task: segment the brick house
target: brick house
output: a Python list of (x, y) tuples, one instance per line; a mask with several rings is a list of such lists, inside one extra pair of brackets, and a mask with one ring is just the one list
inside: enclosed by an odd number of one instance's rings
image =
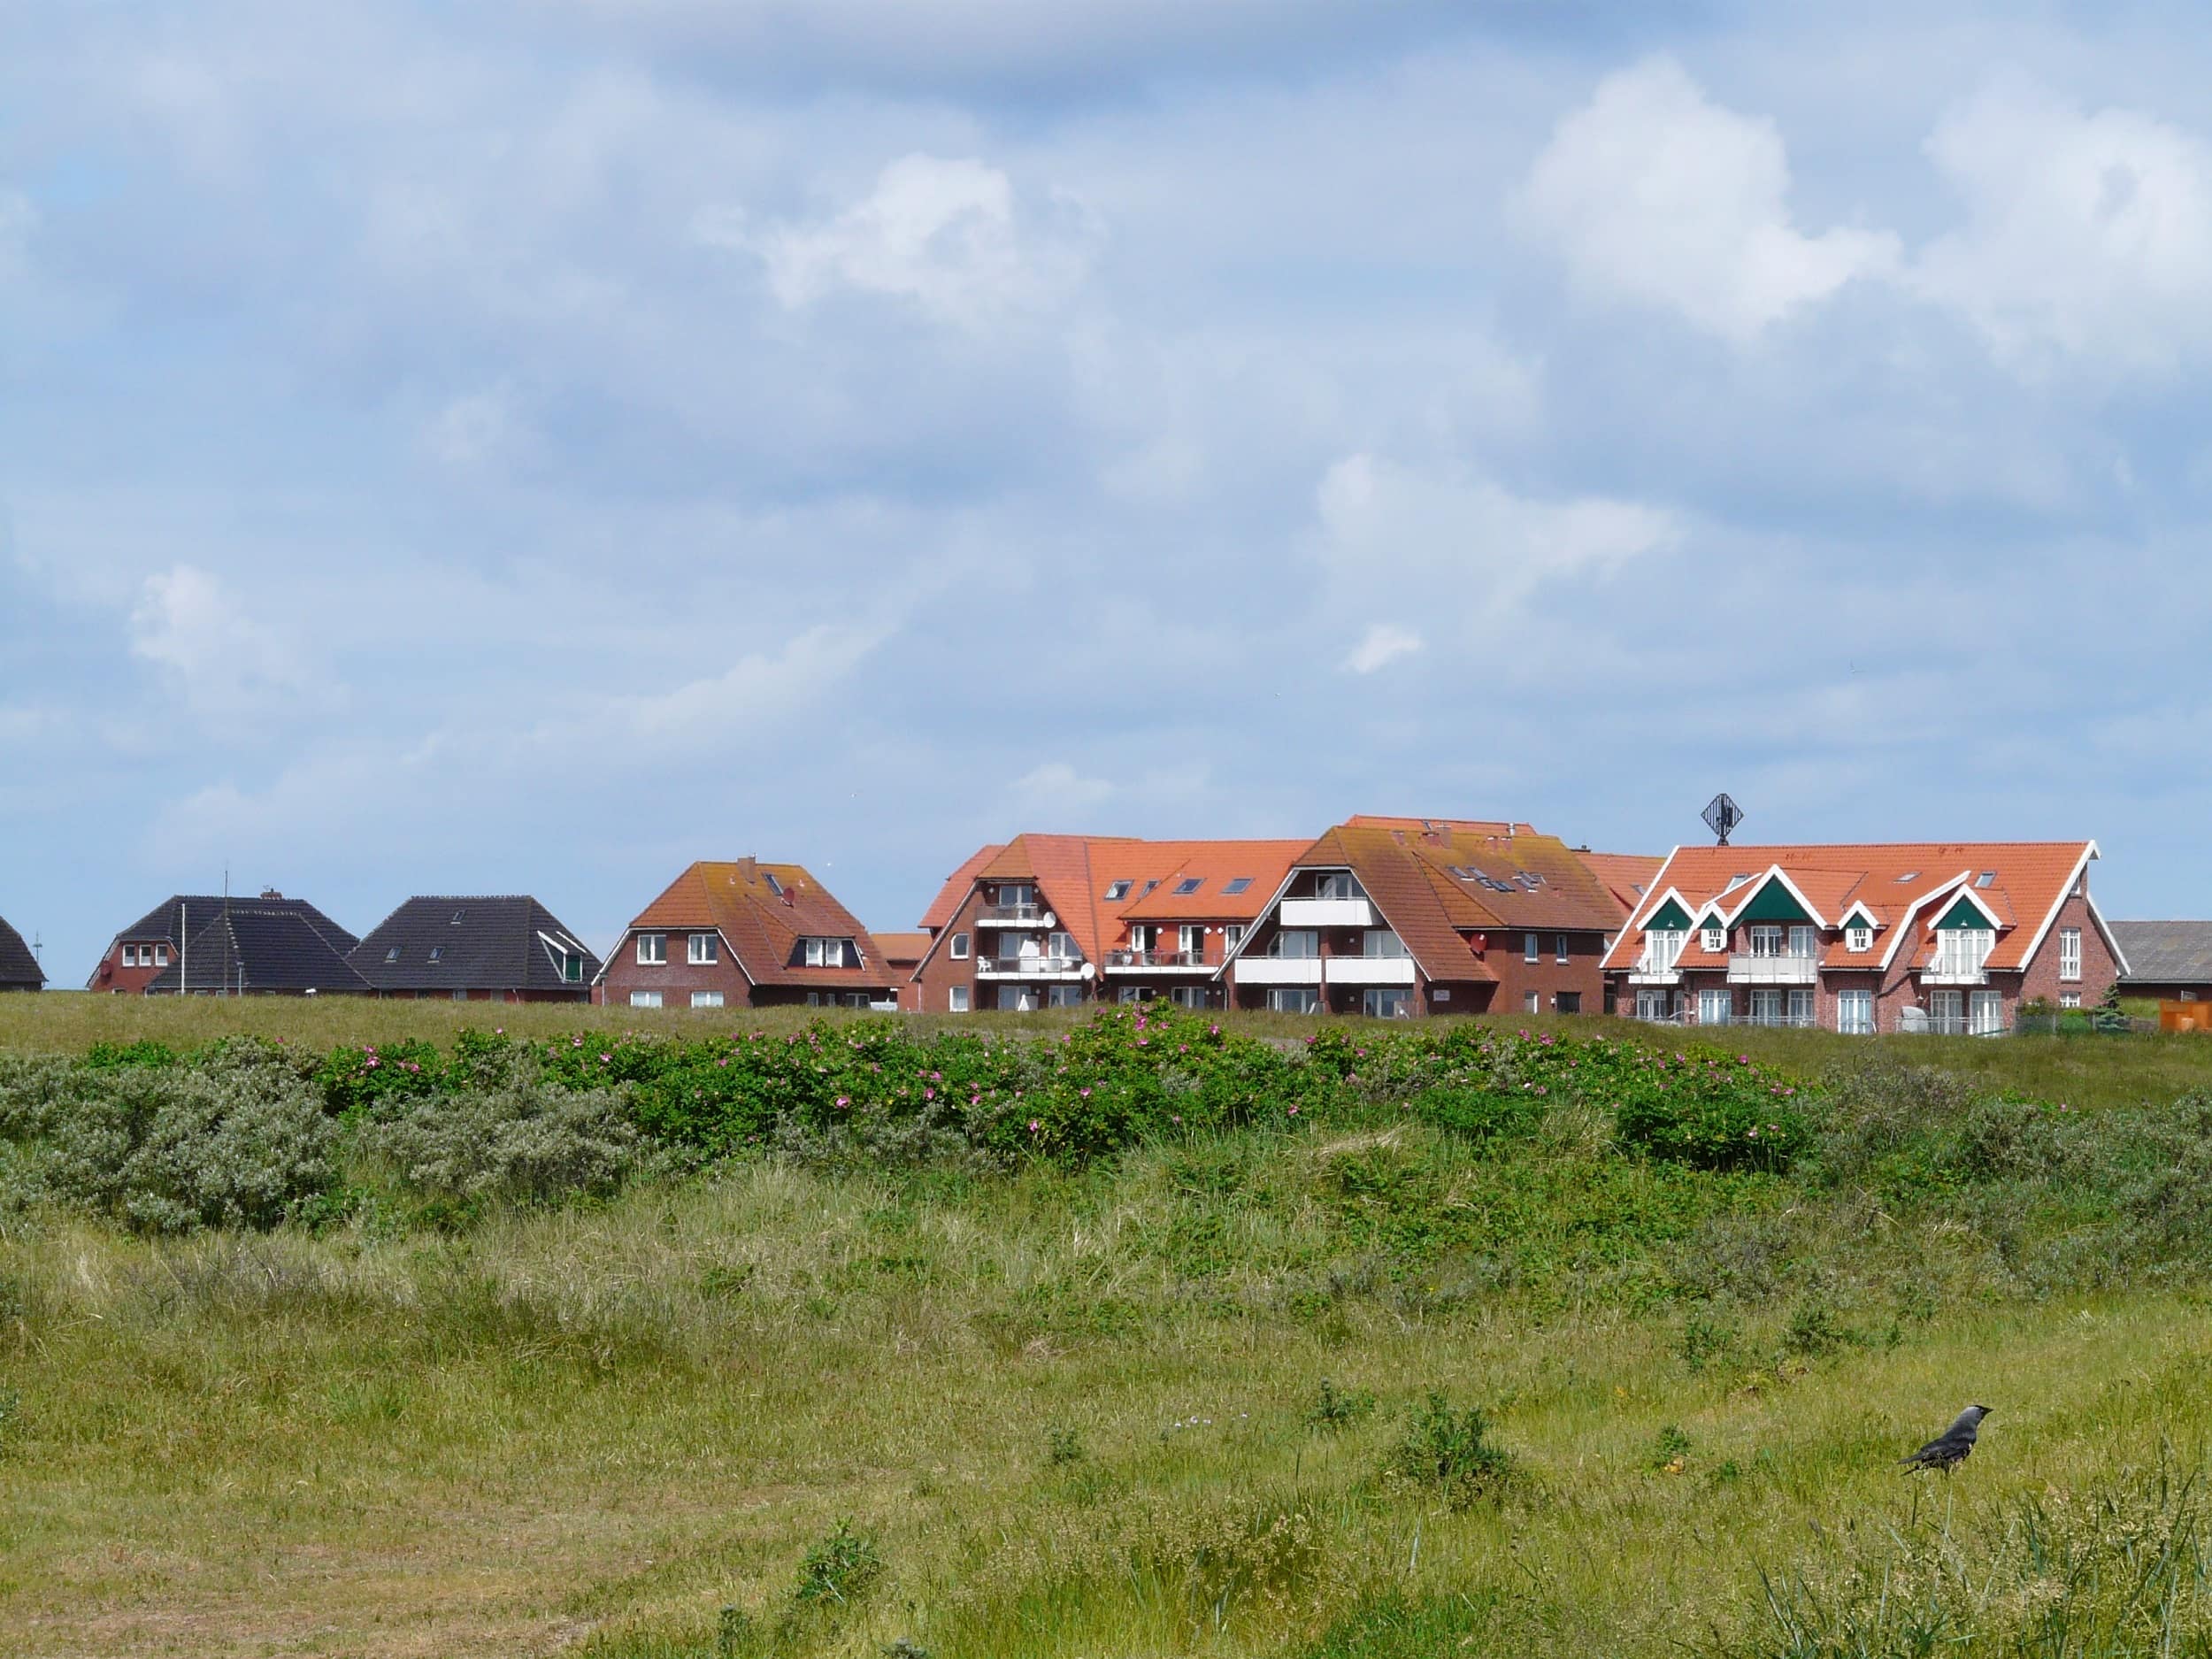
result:
[(348, 959), (380, 996), (526, 1002), (587, 1002), (603, 964), (539, 902), (526, 895), (466, 896), (418, 895), (406, 901), (363, 938)]
[(913, 976), (915, 1006), (935, 1013), (990, 1009), (1018, 1011), (1102, 1001), (1170, 1000), (1189, 1008), (1224, 1005), (1217, 972), (1304, 843), (1297, 841), (1151, 841), (1125, 837), (1027, 834), (978, 850), (949, 879), (923, 919), (929, 947)]
[(2125, 966), (2121, 989), (2132, 996), (2187, 1002), (2212, 1002), (2212, 922), (2200, 920), (2115, 921), (2110, 926)]
[(926, 931), (872, 929), (872, 933), (897, 988), (902, 1010), (919, 1011), (919, 987), (913, 983), (914, 975), (927, 953), (933, 935)]
[(0, 992), (42, 992), (45, 984), (45, 975), (35, 955), (18, 931), (0, 918)]
[(1654, 880), (1650, 895), (1606, 959), (1620, 1013), (1685, 1024), (1814, 1026), (1857, 1035), (1894, 1031), (1993, 1034), (2010, 1028), (2023, 1002), (2040, 1000), (2062, 1007), (2097, 1002), (2124, 968), (2124, 956), (2089, 893), (2086, 867), (2099, 856), (2094, 842), (1914, 844), (1678, 848)]
[(746, 859), (695, 863), (631, 923), (596, 977), (594, 1001), (634, 1007), (895, 1007), (898, 984), (872, 935), (801, 865)]
[[(210, 972), (216, 954), (230, 953), (232, 969), (239, 968), (241, 949), (265, 957), (262, 989), (277, 989), (279, 981), (301, 980), (293, 989), (303, 989), (317, 977), (330, 979), (330, 989), (363, 990), (343, 960), (359, 941), (314, 906), (268, 888), (256, 898), (200, 895), (174, 895), (113, 937), (88, 980), (86, 989), (123, 995), (177, 993), (180, 984), (173, 967), (192, 940), (210, 932)], [(193, 964), (191, 991), (226, 989), (226, 981), (203, 976), (200, 964)], [(230, 912), (243, 916), (248, 941), (242, 947), (233, 929), (217, 924)], [(315, 975), (332, 955), (340, 960), (340, 971)], [(234, 971), (227, 988), (236, 988)]]
[(1629, 913), (1590, 863), (1558, 839), (1509, 823), (1356, 816), (1302, 849), (1221, 972), (1237, 1009), (1394, 1018), (1488, 1011), (1596, 1013), (1602, 1004), (1604, 951)]

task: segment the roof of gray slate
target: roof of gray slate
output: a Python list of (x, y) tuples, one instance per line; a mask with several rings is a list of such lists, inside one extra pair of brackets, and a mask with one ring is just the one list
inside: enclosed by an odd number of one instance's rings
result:
[(299, 907), (277, 908), (236, 899), (213, 911), (207, 926), (195, 933), (173, 962), (147, 986), (147, 995), (187, 993), (268, 993), (315, 991), (320, 994), (366, 994), (373, 988)]
[(0, 919), (0, 987), (42, 988), (46, 979), (40, 964), (19, 933), (4, 919)]
[(2128, 962), (2130, 983), (2212, 983), (2212, 920), (2169, 920), (2133, 921), (2116, 920), (2109, 925)]
[[(403, 903), (367, 934), (349, 957), (353, 967), (375, 987), (388, 991), (586, 991), (602, 966), (598, 958), (541, 903), (529, 895), (418, 895)], [(564, 979), (556, 951), (572, 952), (581, 961), (580, 979)]]

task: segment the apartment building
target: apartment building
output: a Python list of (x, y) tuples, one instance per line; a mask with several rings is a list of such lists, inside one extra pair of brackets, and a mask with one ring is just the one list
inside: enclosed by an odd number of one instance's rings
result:
[(1651, 895), (1605, 959), (1618, 1010), (1642, 1019), (1709, 1026), (1743, 1024), (1814, 1027), (1856, 1034), (1893, 1032), (1992, 1035), (2010, 1029), (2023, 1002), (2040, 1000), (2062, 1008), (2097, 1002), (2125, 968), (2126, 956), (2090, 895), (2087, 867), (2100, 856), (2094, 841), (1678, 848), (1652, 882)]
[(922, 921), (930, 944), (913, 977), (918, 992), (911, 1005), (931, 1011), (1025, 1010), (1096, 1002), (1171, 1001), (1190, 1009), (1225, 1006), (1225, 992), (1217, 974), (1305, 843), (1298, 841), (1147, 841), (1139, 838), (1025, 834), (979, 850), (949, 879)]
[[(1394, 1018), (1476, 1012), (1597, 1013), (1603, 1008), (1603, 955), (1631, 912), (1588, 859), (1557, 838), (1511, 822), (1355, 816), (1303, 849), (1220, 972), (1231, 1005), (1242, 1009)], [(1640, 871), (1626, 856), (1610, 873), (1630, 883)]]
[(751, 856), (733, 861), (695, 863), (632, 921), (596, 977), (595, 1001), (633, 1007), (708, 1009), (794, 1005), (896, 1009), (899, 982), (868, 931), (800, 864), (764, 863)]

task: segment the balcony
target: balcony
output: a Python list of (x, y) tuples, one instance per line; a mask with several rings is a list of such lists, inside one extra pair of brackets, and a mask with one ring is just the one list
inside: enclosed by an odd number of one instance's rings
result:
[(1416, 981), (1416, 963), (1409, 957), (1338, 956), (1326, 959), (1325, 977), (1326, 984), (1366, 987), (1412, 986)]
[(1939, 987), (1976, 987), (1987, 985), (1988, 976), (1985, 966), (1960, 961), (1940, 959), (1920, 972), (1919, 979), (1923, 985)]
[(1319, 957), (1294, 958), (1246, 957), (1238, 959), (1234, 972), (1239, 985), (1263, 986), (1317, 986), (1322, 983), (1323, 964)]
[(1151, 950), (1114, 949), (1107, 952), (1105, 965), (1110, 972), (1206, 972), (1213, 965), (1207, 963), (1201, 953), (1175, 950)]
[(1286, 928), (1365, 928), (1376, 926), (1372, 905), (1368, 899), (1316, 898), (1284, 899), (1279, 905), (1279, 924)]
[(2002, 1036), (2007, 1029), (2001, 1014), (1995, 1018), (1972, 1015), (1931, 1015), (1914, 1006), (1899, 1010), (1894, 1030), (1902, 1034), (1927, 1034), (1957, 1036)]
[(1728, 1023), (1732, 1025), (1770, 1028), (1809, 1029), (1816, 1027), (1816, 1018), (1813, 1013), (1754, 1012), (1747, 1015), (1733, 1016)]
[(1811, 986), (1818, 981), (1818, 961), (1813, 955), (1759, 955), (1738, 953), (1729, 958), (1728, 977), (1730, 984)]
[(976, 927), (1027, 927), (1042, 928), (1052, 925), (1053, 918), (1048, 908), (1040, 904), (1028, 903), (989, 906), (979, 908), (974, 919)]
[(1626, 977), (1631, 986), (1675, 986), (1679, 984), (1681, 976), (1679, 967), (1671, 960), (1663, 962), (1647, 955), (1632, 965)]
[(1083, 977), (1085, 964), (1079, 956), (1041, 955), (978, 958), (976, 974), (979, 979), (1076, 980)]

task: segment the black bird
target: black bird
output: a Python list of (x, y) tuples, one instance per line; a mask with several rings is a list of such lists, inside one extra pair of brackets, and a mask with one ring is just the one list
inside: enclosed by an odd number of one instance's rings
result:
[(1910, 1456), (1900, 1460), (1901, 1464), (1915, 1469), (1937, 1469), (1947, 1472), (1963, 1462), (1971, 1454), (1978, 1437), (1979, 1425), (1992, 1409), (1978, 1404), (1964, 1409), (1942, 1434), (1926, 1443)]

